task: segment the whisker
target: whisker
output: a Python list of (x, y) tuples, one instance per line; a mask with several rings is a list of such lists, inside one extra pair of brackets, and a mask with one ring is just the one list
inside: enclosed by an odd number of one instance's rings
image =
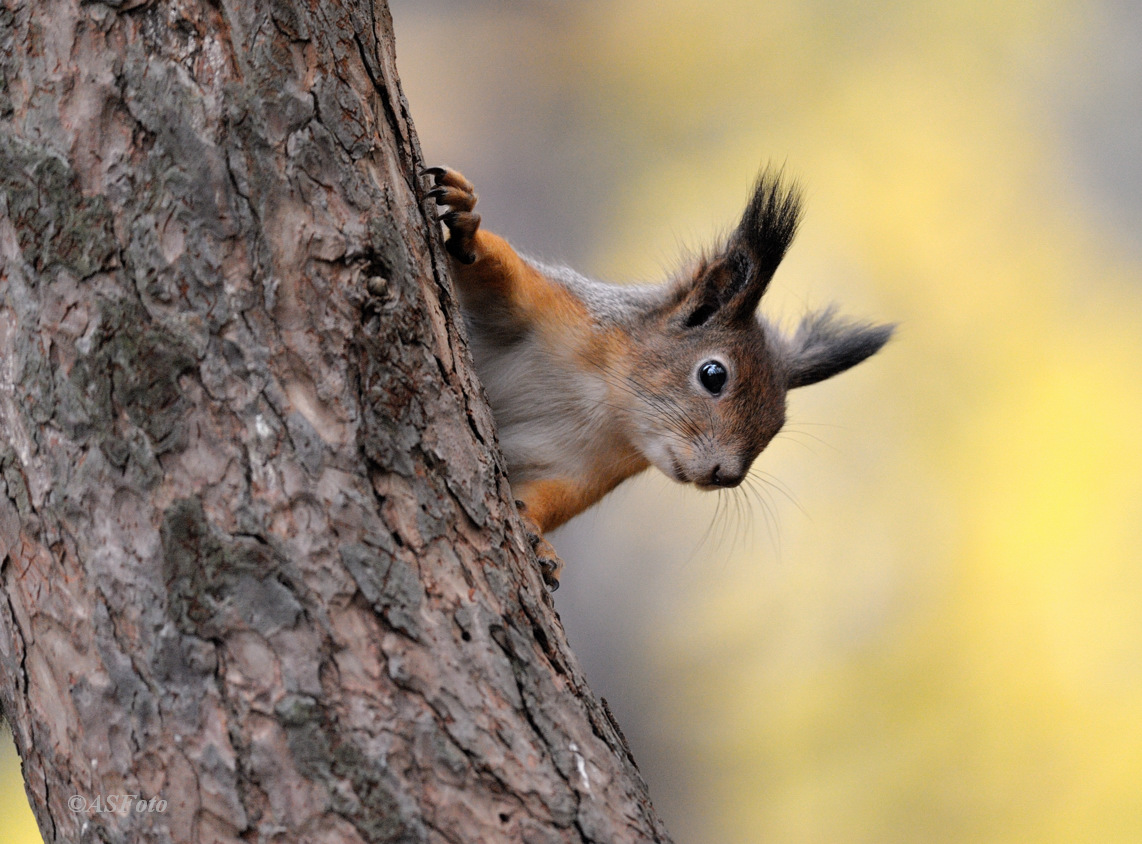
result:
[(829, 422), (820, 422), (804, 420), (800, 420), (796, 423), (800, 426), (809, 426), (827, 428), (831, 428), (836, 430), (845, 431), (851, 430), (851, 427), (840, 424)]
[(796, 437), (803, 437), (832, 450), (837, 451), (836, 446), (826, 440), (811, 433), (787, 426), (779, 432), (778, 437), (786, 437), (791, 441), (815, 454), (816, 452), (807, 444), (801, 441)]
[(769, 486), (762, 478), (751, 474), (747, 476), (744, 486), (748, 494), (761, 509), (766, 528), (767, 535), (771, 545), (780, 556), (781, 550), (780, 521), (777, 516), (776, 502), (772, 499)]
[(770, 488), (780, 493), (804, 515), (811, 521), (811, 517), (792, 492), (786, 485), (775, 476), (770, 473), (759, 470), (755, 478), (756, 481), (764, 484)]
[(657, 391), (637, 377), (637, 373), (621, 373), (616, 371), (611, 364), (601, 363), (596, 366), (598, 372), (602, 374), (605, 383), (646, 403), (664, 419), (674, 423), (683, 433), (693, 435), (699, 433), (696, 422), (688, 418), (672, 397)]
[[(721, 495), (716, 495), (715, 500), (715, 509), (702, 534), (691, 550), (686, 559), (686, 565), (690, 564), (697, 558), (698, 554), (710, 541), (715, 529), (724, 519), (724, 502)], [(714, 548), (720, 547), (724, 538), (724, 527), (722, 533), (713, 543)]]
[(735, 531), (735, 544), (739, 535), (741, 536), (742, 547), (747, 547), (752, 544), (753, 520), (750, 518), (751, 514), (747, 499), (741, 495), (734, 494), (735, 491), (726, 491), (734, 499), (735, 503), (738, 525)]

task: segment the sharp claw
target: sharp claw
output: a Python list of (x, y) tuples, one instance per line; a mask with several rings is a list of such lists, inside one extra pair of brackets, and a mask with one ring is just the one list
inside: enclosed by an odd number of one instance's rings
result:
[(551, 593), (558, 590), (560, 583), (556, 575), (558, 568), (554, 561), (544, 558), (538, 558), (541, 576), (546, 586)]
[(434, 198), (442, 196), (448, 192), (448, 187), (440, 185), (426, 192), (425, 196), (428, 198)]
[(423, 168), (418, 172), (422, 176), (432, 176), (434, 177), (442, 175), (447, 172), (447, 168), (436, 166), (428, 167)]

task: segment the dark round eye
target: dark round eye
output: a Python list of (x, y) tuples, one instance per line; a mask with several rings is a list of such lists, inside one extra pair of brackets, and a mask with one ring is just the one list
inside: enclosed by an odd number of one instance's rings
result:
[(721, 394), (727, 379), (727, 371), (723, 364), (717, 361), (711, 360), (700, 365), (698, 371), (699, 381), (708, 392), (715, 396)]

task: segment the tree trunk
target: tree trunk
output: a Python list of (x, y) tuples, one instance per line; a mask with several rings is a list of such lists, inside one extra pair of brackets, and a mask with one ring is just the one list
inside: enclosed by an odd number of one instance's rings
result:
[(391, 20), (384, 2), (269, 0), (7, 0), (0, 9), (0, 555), (0, 701), (14, 731), (33, 808), (46, 841), (524, 842), (668, 840), (616, 726), (588, 689), (532, 560), (511, 500), (489, 414), (463, 348), (443, 250), (415, 174), (421, 156), (395, 72)]

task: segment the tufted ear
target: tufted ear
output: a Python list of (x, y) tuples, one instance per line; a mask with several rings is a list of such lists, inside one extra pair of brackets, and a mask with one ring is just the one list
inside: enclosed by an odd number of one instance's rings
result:
[(779, 171), (768, 168), (757, 178), (752, 195), (741, 220), (721, 252), (705, 262), (696, 273), (679, 306), (679, 311), (686, 327), (697, 327), (711, 320), (729, 323), (752, 318), (761, 298), (793, 239), (801, 217), (800, 198), (796, 185), (785, 186)]
[(892, 335), (895, 326), (854, 323), (838, 318), (831, 307), (804, 317), (793, 337), (785, 340), (783, 353), (788, 389), (805, 386), (827, 379), (856, 365), (881, 349)]

